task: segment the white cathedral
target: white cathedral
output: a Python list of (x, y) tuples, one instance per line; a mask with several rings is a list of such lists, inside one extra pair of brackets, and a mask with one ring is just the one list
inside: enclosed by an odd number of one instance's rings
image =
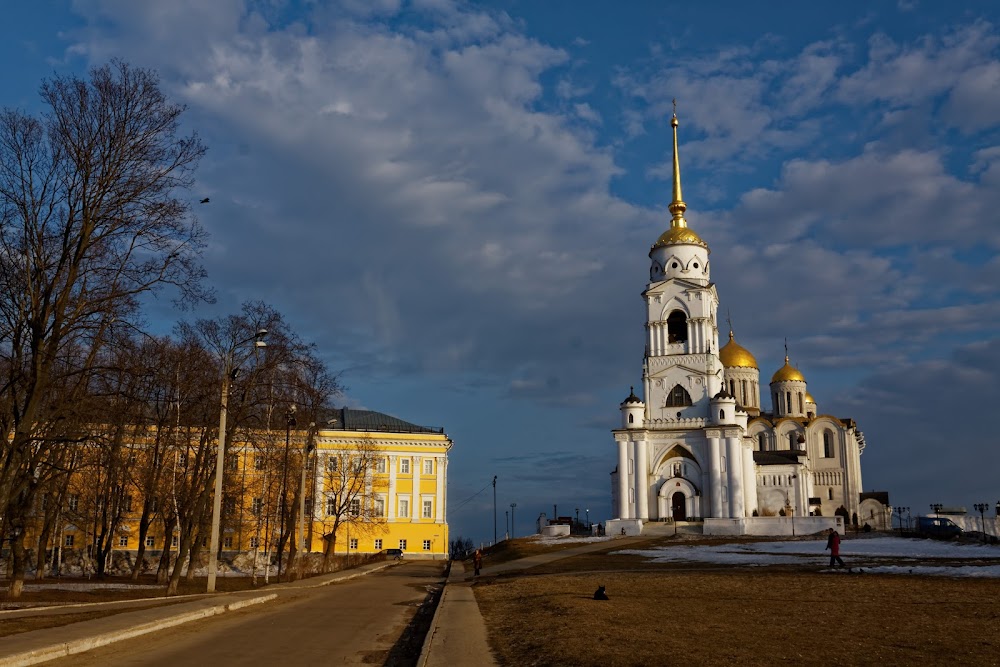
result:
[(640, 534), (645, 523), (666, 520), (703, 522), (704, 534), (804, 534), (852, 523), (882, 527), (888, 506), (887, 493), (862, 493), (860, 457), (866, 442), (854, 421), (821, 413), (801, 372), (786, 360), (769, 381), (770, 412), (762, 409), (758, 364), (751, 353), (736, 342), (732, 330), (727, 343), (720, 349), (717, 316), (719, 300), (715, 284), (710, 281), (709, 245), (687, 225), (684, 215), (687, 207), (681, 195), (676, 113), (670, 121), (673, 128), (673, 194), (670, 228), (659, 237), (650, 250), (650, 280), (643, 294), (648, 312), (641, 398), (633, 390), (621, 405), (621, 427), (613, 431), (617, 447), (617, 469), (611, 473), (613, 519), (605, 525), (609, 534)]

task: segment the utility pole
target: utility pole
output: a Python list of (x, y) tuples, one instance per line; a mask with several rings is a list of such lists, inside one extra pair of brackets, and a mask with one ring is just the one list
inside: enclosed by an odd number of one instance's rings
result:
[(497, 517), (496, 494), (496, 488), (497, 476), (495, 475), (492, 482), (493, 488), (494, 519), (494, 544), (498, 543), (497, 542)]

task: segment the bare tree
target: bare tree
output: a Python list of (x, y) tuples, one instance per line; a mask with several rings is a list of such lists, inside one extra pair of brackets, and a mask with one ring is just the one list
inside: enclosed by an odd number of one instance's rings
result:
[(323, 488), (320, 497), (323, 501), (325, 540), (323, 568), (326, 572), (332, 568), (338, 534), (342, 528), (347, 528), (354, 535), (360, 536), (377, 533), (385, 527), (385, 507), (379, 505), (380, 499), (373, 484), (374, 474), (383, 455), (370, 438), (362, 437), (350, 446), (327, 454), (319, 465), (324, 465)]
[(112, 328), (136, 324), (141, 295), (171, 284), (183, 299), (205, 298), (199, 257), (204, 243), (203, 229), (190, 217), (187, 191), (193, 183), (193, 172), (204, 150), (197, 136), (178, 136), (182, 107), (170, 103), (162, 93), (155, 73), (115, 61), (92, 70), (87, 81), (71, 75), (43, 82), (40, 93), (48, 111), (39, 119), (11, 109), (0, 112), (0, 299), (0, 510), (13, 533), (10, 595), (17, 598), (24, 585), (24, 513), (31, 505), (53, 450), (63, 445), (69, 435), (61, 432), (89, 388), (89, 377)]

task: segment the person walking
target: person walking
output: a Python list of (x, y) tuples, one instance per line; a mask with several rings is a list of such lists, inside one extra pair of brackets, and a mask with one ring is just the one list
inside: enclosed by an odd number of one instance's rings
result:
[(840, 543), (841, 539), (839, 534), (835, 529), (830, 528), (827, 543), (825, 549), (830, 551), (830, 560), (829, 567), (834, 567), (835, 560), (842, 568), (846, 565), (839, 555)]
[(482, 555), (480, 549), (476, 549), (473, 557), (474, 569), (474, 576), (479, 576), (482, 564)]

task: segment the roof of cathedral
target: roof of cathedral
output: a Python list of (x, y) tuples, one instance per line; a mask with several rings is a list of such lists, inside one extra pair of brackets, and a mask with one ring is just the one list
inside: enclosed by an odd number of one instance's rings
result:
[(816, 404), (816, 402), (810, 393), (806, 392), (805, 395), (805, 401), (808, 405), (808, 403)]
[(668, 208), (672, 215), (669, 229), (663, 233), (651, 247), (651, 251), (657, 248), (675, 245), (697, 245), (708, 249), (708, 244), (688, 227), (684, 215), (686, 204), (683, 200), (682, 195), (677, 136), (678, 119), (675, 111), (670, 121), (673, 129), (673, 199)]
[(634, 387), (630, 387), (630, 395), (623, 401), (621, 405), (624, 406), (626, 405), (643, 404), (642, 400), (637, 397), (634, 393)]
[(386, 414), (374, 411), (345, 408), (334, 410), (332, 419), (327, 422), (326, 429), (333, 430), (386, 432), (405, 433), (427, 433), (444, 434), (443, 428), (433, 428), (417, 425)]
[(719, 350), (719, 356), (723, 366), (729, 368), (738, 367), (759, 369), (755, 357), (747, 350), (734, 341), (734, 334), (731, 330), (729, 333), (729, 342)]
[(772, 376), (771, 383), (789, 381), (797, 381), (804, 382), (806, 381), (802, 373), (796, 368), (790, 365), (788, 356), (786, 354), (785, 359), (785, 364)]
[(860, 493), (859, 500), (862, 502), (867, 499), (873, 499), (880, 502), (882, 504), (888, 506), (889, 504), (889, 496), (888, 492), (882, 491), (873, 491)]

